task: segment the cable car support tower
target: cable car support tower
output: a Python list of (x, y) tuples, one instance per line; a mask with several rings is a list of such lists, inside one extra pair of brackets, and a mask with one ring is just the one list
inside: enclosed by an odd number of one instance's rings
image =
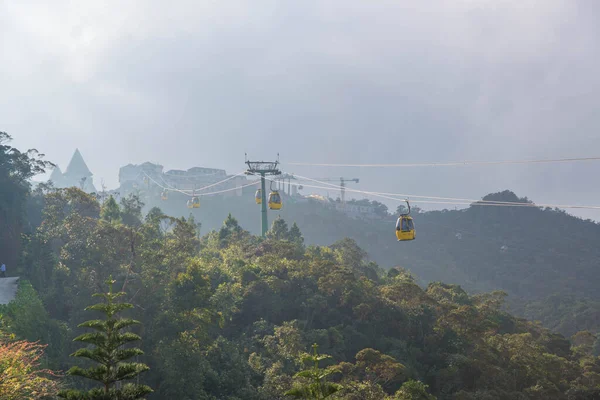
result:
[(249, 166), (245, 173), (248, 175), (260, 175), (261, 179), (261, 207), (262, 221), (261, 228), (262, 236), (265, 237), (268, 229), (267, 210), (267, 206), (265, 182), (265, 175), (281, 175), (281, 171), (277, 168), (279, 163), (279, 153), (277, 157), (277, 161), (249, 161), (246, 154), (246, 158), (245, 163)]

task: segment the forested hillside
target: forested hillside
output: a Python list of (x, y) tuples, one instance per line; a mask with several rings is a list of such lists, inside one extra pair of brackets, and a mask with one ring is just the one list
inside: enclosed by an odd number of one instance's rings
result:
[[(83, 331), (75, 326), (88, 318), (84, 309), (93, 293), (105, 290), (103, 282), (112, 275), (135, 308), (129, 312), (142, 322), (144, 360), (151, 368), (141, 379), (156, 390), (151, 398), (210, 398), (221, 399), (284, 398), (283, 393), (292, 388), (295, 373), (301, 368), (299, 357), (315, 342), (320, 352), (333, 356), (328, 365), (338, 371), (330, 377), (341, 384), (338, 398), (411, 398), (403, 394), (420, 381), (429, 386), (428, 390), (439, 399), (460, 398), (561, 398), (560, 393), (594, 393), (596, 361), (591, 355), (591, 344), (574, 350), (566, 339), (501, 311), (502, 293), (470, 296), (457, 286), (435, 282), (421, 289), (407, 271), (395, 269), (385, 273), (349, 238), (327, 247), (305, 247), (300, 230), (277, 219), (266, 241), (247, 232), (230, 216), (219, 230), (198, 238), (195, 222), (166, 217), (156, 208), (142, 219), (139, 202), (125, 201), (120, 208), (111, 200), (101, 207), (94, 198), (74, 188), (46, 193), (43, 223), (27, 245), (22, 272), (34, 286), (21, 291), (27, 298), (8, 308), (5, 317), (12, 330), (27, 339), (46, 341), (53, 368), (65, 370), (72, 361), (66, 356), (79, 347), (69, 339)], [(31, 324), (33, 313), (39, 324)], [(67, 383), (77, 386), (81, 383), (74, 380)]]
[[(271, 220), (279, 216), (291, 223), (296, 222), (303, 233), (308, 244), (329, 245), (346, 237), (354, 239), (366, 252), (369, 258), (385, 269), (400, 266), (410, 270), (420, 284), (436, 281), (458, 284), (471, 293), (504, 290), (510, 295), (508, 302), (511, 310), (519, 315), (541, 320), (544, 324), (569, 336), (582, 329), (600, 330), (600, 295), (596, 288), (600, 273), (600, 224), (574, 217), (560, 210), (532, 208), (471, 206), (467, 209), (424, 212), (413, 214), (417, 229), (417, 240), (407, 243), (397, 243), (394, 234), (395, 217), (391, 213), (387, 219), (370, 221), (355, 220), (315, 202), (305, 203), (292, 203), (288, 201), (280, 211), (269, 213)], [(258, 234), (260, 226), (260, 209), (254, 202), (252, 192), (241, 198), (218, 199), (214, 197), (202, 197), (202, 208), (190, 212), (185, 206), (185, 196), (164, 203), (151, 197), (148, 201), (165, 209), (169, 215), (187, 216), (192, 215), (202, 223), (203, 232), (217, 228), (229, 212), (233, 213), (243, 226)], [(482, 197), (487, 201), (531, 202), (526, 198), (519, 198), (509, 190)]]
[[(0, 398), (53, 398), (61, 388), (63, 398), (81, 398), (73, 390), (101, 389), (102, 368), (89, 374), (71, 366), (90, 367), (93, 363), (80, 360), (86, 356), (101, 364), (108, 354), (101, 349), (133, 342), (113, 354), (133, 362), (115, 369), (114, 375), (139, 385), (122, 387), (139, 394), (125, 398), (172, 399), (263, 399), (310, 398), (369, 399), (473, 399), (592, 399), (600, 397), (600, 364), (594, 335), (584, 330), (568, 338), (505, 311), (503, 291), (470, 294), (458, 285), (436, 281), (423, 285), (407, 268), (383, 268), (373, 261), (375, 235), (394, 234), (387, 224), (373, 224), (374, 231), (360, 230), (363, 222), (337, 218), (332, 228), (324, 210), (308, 203), (304, 218), (275, 219), (266, 238), (253, 235), (231, 214), (215, 230), (207, 231), (201, 214), (192, 219), (171, 217), (156, 207), (143, 214), (144, 204), (136, 197), (100, 202), (76, 188), (55, 190), (41, 185), (34, 193), (24, 190), (28, 214), (16, 219), (22, 242), (17, 273), (22, 277), (16, 301), (0, 308), (0, 374)], [(446, 269), (466, 274), (477, 269), (472, 265), (451, 266), (439, 260), (451, 253), (453, 240), (465, 244), (466, 234), (457, 239), (458, 215), (473, 221), (480, 223), (479, 232), (504, 232), (507, 249), (497, 257), (511, 253), (511, 228), (495, 226), (490, 221), (507, 218), (502, 207), (489, 214), (484, 208), (438, 214), (447, 217), (448, 230), (419, 231), (418, 240), (411, 243), (390, 242), (378, 257), (390, 257), (389, 265), (400, 265), (425, 274)], [(119, 307), (123, 316), (137, 321), (103, 322), (102, 309), (91, 295), (108, 292), (111, 279), (113, 291), (124, 293)], [(576, 224), (583, 223), (557, 211), (509, 210), (517, 220), (526, 211)], [(304, 226), (319, 240), (335, 230), (337, 235), (328, 246), (309, 244)], [(106, 340), (89, 333), (91, 327), (97, 331), (127, 328), (121, 337), (111, 333)], [(443, 251), (417, 250), (434, 238)], [(473, 242), (472, 260), (500, 244), (478, 249)], [(7, 178), (25, 186), (23, 177), (8, 172)], [(435, 212), (417, 216), (424, 227)], [(488, 263), (481, 268), (489, 276), (498, 264)], [(585, 290), (584, 282), (567, 290)], [(569, 298), (564, 307), (581, 304)], [(96, 344), (87, 347), (75, 338)], [(427, 265), (427, 257), (441, 265)], [(1, 212), (12, 212), (4, 204)], [(86, 374), (99, 379), (82, 379)]]

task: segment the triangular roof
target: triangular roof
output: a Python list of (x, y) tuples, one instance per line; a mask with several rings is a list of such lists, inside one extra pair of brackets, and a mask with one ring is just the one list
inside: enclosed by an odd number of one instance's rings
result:
[(62, 172), (58, 166), (56, 166), (53, 170), (50, 176), (49, 180), (55, 183), (55, 184), (60, 182), (62, 180), (63, 176), (62, 177)]
[(76, 149), (69, 164), (68, 165), (65, 171), (65, 175), (82, 176), (91, 176), (93, 175), (87, 166), (81, 154), (78, 149)]

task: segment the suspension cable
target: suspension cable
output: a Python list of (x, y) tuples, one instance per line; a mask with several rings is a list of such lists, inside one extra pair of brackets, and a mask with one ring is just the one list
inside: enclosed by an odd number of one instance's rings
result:
[(517, 164), (529, 164), (550, 163), (569, 162), (592, 161), (596, 161), (600, 160), (600, 157), (578, 157), (576, 158), (541, 159), (531, 160), (515, 160), (493, 161), (468, 161), (446, 162), (418, 163), (381, 164), (351, 164), (319, 163), (310, 163), (294, 162), (282, 163), (287, 165), (308, 166), (333, 167), (408, 167), (429, 167), (452, 166), (483, 165)]
[[(567, 208), (588, 209), (600, 209), (600, 206), (574, 205), (530, 203), (503, 201), (496, 201), (458, 198), (425, 196), (410, 194), (387, 193), (379, 192), (374, 192), (345, 188), (346, 191), (368, 195), (396, 201), (404, 201), (408, 198), (414, 198), (435, 199), (433, 200), (418, 200), (414, 202), (419, 203), (442, 204), (467, 205), (490, 206), (532, 207), (534, 208), (545, 207)], [(295, 175), (300, 178), (310, 180), (327, 185), (329, 185), (329, 187), (292, 183), (288, 183), (295, 186), (302, 186), (311, 187), (319, 189), (331, 190), (333, 188), (339, 189), (339, 186), (334, 185), (298, 175)], [(438, 201), (440, 200), (450, 200), (448, 201)]]
[[(174, 190), (184, 194), (189, 195), (188, 192), (194, 193), (200, 191), (202, 191), (228, 181), (244, 174), (245, 172), (243, 171), (234, 175), (230, 176), (225, 179), (215, 183), (205, 186), (201, 188), (190, 190), (186, 190), (178, 189), (173, 187), (167, 188), (161, 185), (149, 175), (144, 171), (144, 174), (151, 180), (160, 187), (165, 190)], [(169, 186), (165, 181), (161, 178), (164, 183)], [(206, 194), (197, 194), (200, 195), (207, 195)]]

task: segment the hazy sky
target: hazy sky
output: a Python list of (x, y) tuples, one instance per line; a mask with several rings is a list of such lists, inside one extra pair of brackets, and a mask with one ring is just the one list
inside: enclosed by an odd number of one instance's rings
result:
[[(599, 163), (403, 169), (326, 168), (286, 166), (284, 162), (379, 163), (600, 156), (600, 119), (598, 93), (600, 86), (600, 2), (593, 0), (461, 0), (425, 2), (396, 0), (208, 1), (53, 1), (9, 0), (0, 2), (0, 129), (14, 136), (16, 148), (36, 147), (64, 169), (77, 146), (99, 183), (102, 177), (109, 187), (117, 187), (118, 168), (128, 163), (159, 162), (167, 168), (216, 167), (235, 173), (244, 169), (244, 152), (252, 158), (274, 158), (279, 151), (284, 170), (311, 177), (360, 177), (358, 189), (423, 195), (478, 198), (490, 192), (508, 189), (542, 203), (600, 204)], [(579, 214), (600, 220), (600, 211)]]

